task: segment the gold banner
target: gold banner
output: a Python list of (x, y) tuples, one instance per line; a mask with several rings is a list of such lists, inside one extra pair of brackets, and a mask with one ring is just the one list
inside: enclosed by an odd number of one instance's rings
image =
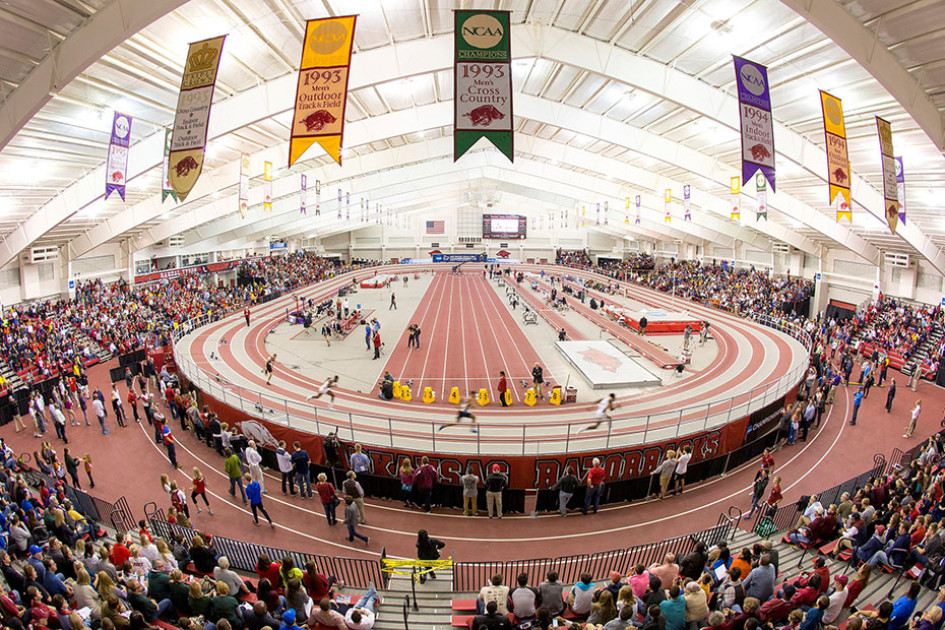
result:
[(226, 35), (189, 44), (175, 118), (169, 156), (168, 179), (179, 201), (184, 201), (195, 185), (201, 173), (204, 162), (210, 112), (220, 60)]
[(897, 174), (893, 148), (891, 125), (888, 121), (876, 116), (877, 130), (880, 142), (883, 179), (884, 205), (884, 211), (888, 225), (892, 233), (896, 234), (899, 218), (899, 208)]
[(313, 20), (307, 22), (296, 95), (290, 143), (288, 163), (290, 167), (316, 142), (340, 165), (351, 53), (357, 15)]
[(828, 165), (829, 203), (837, 206), (837, 221), (844, 217), (852, 221), (852, 214), (850, 208), (850, 168), (841, 100), (826, 92), (820, 91), (824, 124)]

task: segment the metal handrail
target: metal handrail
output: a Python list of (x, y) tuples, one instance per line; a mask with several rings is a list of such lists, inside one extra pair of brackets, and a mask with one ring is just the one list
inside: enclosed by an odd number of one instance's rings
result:
[[(183, 337), (220, 318), (204, 314), (181, 323), (171, 334), (177, 370), (210, 396), (251, 416), (295, 428), (303, 428), (318, 434), (323, 433), (323, 423), (343, 438), (368, 445), (391, 447), (395, 445), (394, 424), (399, 425), (398, 437), (413, 430), (417, 438), (444, 439), (436, 434), (439, 421), (377, 415), (369, 413), (335, 411), (231, 383), (219, 375), (206, 372), (187, 356), (177, 351), (178, 344)], [(641, 415), (615, 416), (607, 437), (608, 445), (642, 444), (655, 435), (662, 439), (674, 439), (727, 424), (734, 418), (746, 416), (778, 400), (806, 376), (809, 362), (799, 363), (786, 374), (734, 396), (701, 402), (678, 410)], [(576, 430), (588, 420), (541, 421), (513, 424), (483, 419), (478, 423), (480, 432), (472, 437), (450, 436), (451, 451), (481, 454), (484, 441), (488, 452), (495, 454), (498, 440), (483, 437), (483, 429), (497, 429), (517, 436), (512, 446), (521, 448), (521, 454), (564, 453), (598, 450), (600, 437), (576, 437)], [(812, 339), (801, 326), (787, 320), (760, 313), (753, 313), (749, 320), (783, 333), (798, 341), (809, 354)], [(374, 426), (355, 424), (355, 419), (369, 420)], [(335, 275), (334, 281), (352, 272)]]

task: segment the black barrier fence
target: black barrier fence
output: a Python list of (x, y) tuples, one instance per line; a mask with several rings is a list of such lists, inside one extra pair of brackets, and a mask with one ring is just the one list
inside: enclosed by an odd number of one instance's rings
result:
[[(304, 569), (305, 564), (312, 559), (321, 573), (343, 580), (346, 584), (356, 588), (367, 588), (372, 583), (379, 587), (385, 583), (381, 570), (380, 562), (375, 560), (329, 556), (288, 550), (217, 536), (212, 536), (212, 547), (219, 556), (226, 556), (233, 568), (253, 574), (260, 554), (264, 553), (274, 562), (281, 562), (284, 557), (291, 557), (297, 567)], [(172, 524), (153, 517), (150, 522), (152, 532), (170, 541), (179, 535), (189, 544), (198, 531)]]
[(624, 549), (552, 558), (500, 561), (470, 562), (455, 562), (453, 569), (453, 591), (471, 591), (480, 589), (496, 574), (502, 574), (506, 583), (512, 583), (517, 575), (526, 572), (530, 583), (536, 584), (545, 579), (549, 571), (556, 571), (560, 581), (566, 584), (577, 582), (583, 573), (588, 572), (593, 580), (606, 579), (611, 571), (618, 571), (627, 575), (638, 562), (647, 565), (662, 561), (667, 553), (681, 557), (693, 550), (697, 542), (704, 542), (710, 546), (724, 540), (732, 533), (734, 525), (729, 520), (711, 528), (695, 533)]
[[(136, 526), (135, 520), (125, 497), (121, 497), (113, 503), (91, 495), (79, 489), (66, 485), (64, 491), (66, 498), (70, 500), (76, 510), (88, 518), (99, 523), (112, 527), (120, 532), (132, 531)], [(38, 488), (40, 481), (44, 481), (48, 488), (53, 488), (56, 480), (37, 470), (29, 470), (22, 473), (28, 484)]]

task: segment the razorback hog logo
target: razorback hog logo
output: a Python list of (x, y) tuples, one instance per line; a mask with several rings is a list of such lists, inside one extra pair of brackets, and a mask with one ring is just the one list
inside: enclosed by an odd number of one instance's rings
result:
[(491, 105), (484, 105), (474, 109), (463, 115), (469, 118), (472, 125), (477, 126), (487, 126), (495, 120), (499, 120), (504, 119), (504, 114), (495, 107)]
[(112, 180), (116, 183), (121, 181), (122, 179), (122, 175), (120, 171), (115, 171), (111, 176)]
[(198, 168), (198, 164), (193, 156), (187, 156), (178, 162), (175, 166), (177, 177), (185, 177), (191, 170)]
[(834, 177), (836, 181), (841, 183), (847, 181), (847, 176), (845, 172), (842, 168), (838, 167), (833, 173)]
[(754, 159), (757, 160), (766, 159), (771, 157), (770, 153), (765, 146), (759, 143), (751, 147), (750, 150)]
[(336, 122), (336, 118), (329, 111), (322, 109), (314, 112), (302, 120), (308, 131), (317, 131), (323, 129), (328, 124)]
[(510, 256), (510, 252), (509, 252), (505, 250), (500, 250), (496, 255), (501, 258), (507, 258)]
[(605, 371), (616, 373), (621, 363), (617, 358), (612, 356), (597, 349), (588, 349), (578, 353), (588, 362), (596, 365)]

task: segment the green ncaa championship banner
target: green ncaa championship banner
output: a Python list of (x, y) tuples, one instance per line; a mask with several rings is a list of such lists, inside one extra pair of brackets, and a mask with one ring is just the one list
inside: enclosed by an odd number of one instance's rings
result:
[(485, 137), (510, 160), (514, 162), (514, 145), (513, 141), (510, 36), (510, 11), (475, 11), (459, 10), (454, 12), (455, 21), (454, 100), (454, 161), (458, 160), (480, 137)]

